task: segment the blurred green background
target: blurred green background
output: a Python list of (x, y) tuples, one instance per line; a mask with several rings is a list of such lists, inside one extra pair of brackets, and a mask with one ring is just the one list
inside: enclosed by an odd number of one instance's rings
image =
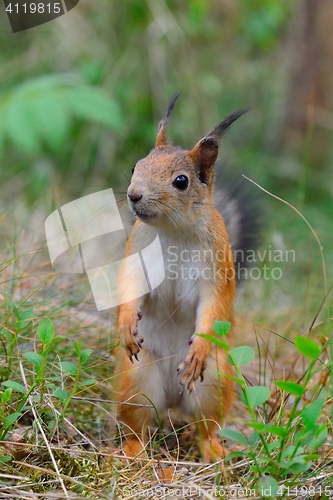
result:
[[(172, 95), (180, 89), (182, 94), (168, 126), (169, 135), (175, 143), (189, 148), (226, 115), (240, 108), (251, 106), (252, 110), (236, 124), (225, 140), (221, 156), (227, 162), (271, 192), (297, 207), (314, 227), (323, 245), (327, 266), (328, 286), (333, 282), (333, 247), (332, 243), (333, 187), (332, 165), (333, 153), (333, 5), (331, 0), (251, 0), (187, 1), (129, 0), (125, 2), (80, 0), (79, 4), (67, 14), (47, 24), (16, 34), (12, 33), (2, 4), (0, 22), (0, 108), (1, 196), (2, 212), (17, 206), (47, 215), (57, 207), (86, 193), (112, 187), (124, 193), (134, 164), (153, 147), (156, 128)], [(308, 289), (310, 282), (317, 308), (323, 298), (323, 274), (318, 246), (305, 223), (292, 209), (252, 186), (263, 207), (266, 229), (264, 238), (267, 246), (296, 249), (296, 265), (286, 264), (281, 299), (289, 304), (288, 290)], [(299, 297), (300, 305), (304, 300), (304, 291)]]

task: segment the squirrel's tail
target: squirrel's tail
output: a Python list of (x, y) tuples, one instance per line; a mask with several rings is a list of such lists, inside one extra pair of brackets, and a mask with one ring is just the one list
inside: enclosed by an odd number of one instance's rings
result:
[(217, 171), (217, 176), (215, 190), (215, 206), (223, 217), (227, 230), (234, 258), (237, 281), (240, 281), (248, 275), (246, 271), (247, 267), (253, 263), (255, 259), (256, 252), (259, 247), (263, 222), (262, 217), (262, 210), (258, 198), (258, 194), (252, 185), (242, 177), (240, 173), (231, 173), (223, 167)]

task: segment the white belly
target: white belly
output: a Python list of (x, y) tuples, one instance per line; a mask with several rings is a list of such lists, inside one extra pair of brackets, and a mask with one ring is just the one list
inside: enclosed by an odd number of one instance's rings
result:
[[(155, 401), (163, 401), (166, 408), (179, 406), (182, 398), (179, 394), (180, 390), (180, 379), (177, 375), (177, 369), (179, 365), (186, 357), (189, 351), (189, 340), (195, 332), (196, 319), (199, 300), (200, 280), (200, 263), (191, 261), (187, 262), (183, 260), (170, 262), (164, 247), (163, 251), (165, 262), (166, 276), (162, 284), (145, 297), (141, 308), (142, 312), (142, 319), (138, 324), (139, 333), (144, 340), (143, 348), (139, 355), (140, 364), (150, 362), (151, 366), (151, 379), (149, 383), (150, 389), (154, 383), (154, 378), (165, 381), (159, 391), (159, 395), (155, 395)], [(154, 255), (150, 265), (154, 265)]]

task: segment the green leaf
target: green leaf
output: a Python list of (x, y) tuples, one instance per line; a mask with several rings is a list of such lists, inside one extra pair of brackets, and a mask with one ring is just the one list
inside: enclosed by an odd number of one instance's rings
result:
[[(289, 457), (295, 453), (296, 447), (295, 445), (290, 445), (282, 452), (281, 457), (283, 459)], [(298, 447), (298, 452), (299, 454), (303, 453), (303, 449), (302, 447)]]
[(92, 349), (86, 349), (82, 351), (80, 356), (81, 358), (82, 365), (83, 364), (85, 364), (89, 357), (92, 352), (93, 352)]
[(70, 374), (74, 376), (76, 375), (78, 370), (78, 366), (73, 363), (64, 361), (65, 362), (60, 362), (61, 369), (65, 372)]
[[(267, 387), (263, 386), (253, 386), (248, 388), (247, 387), (248, 399), (249, 397), (249, 402), (252, 408), (260, 405), (264, 403), (269, 399), (270, 395), (270, 391)], [(242, 399), (245, 404), (246, 404), (244, 393), (242, 393)]]
[(19, 96), (24, 96), (27, 98), (31, 98), (44, 92), (48, 93), (58, 91), (66, 86), (78, 84), (82, 81), (76, 78), (72, 75), (66, 74), (48, 74), (29, 79), (18, 85), (15, 89), (14, 93)]
[(232, 375), (226, 374), (223, 373), (223, 376), (241, 385), (244, 383), (244, 380)]
[(70, 118), (62, 101), (58, 96), (59, 91), (57, 95), (47, 94), (39, 96), (33, 103), (33, 112), (35, 116), (36, 124), (38, 132), (52, 150), (56, 152), (58, 150), (66, 143), (66, 137), (68, 133), (70, 124)]
[(123, 125), (123, 122), (120, 109), (116, 102), (110, 99), (110, 98), (103, 90), (98, 88), (81, 86), (82, 87), (69, 88), (64, 94), (65, 98), (70, 110), (79, 118), (93, 120), (108, 126), (112, 129), (120, 131)]
[(57, 388), (53, 395), (59, 400), (62, 402), (63, 402), (69, 398), (69, 394), (66, 390), (61, 388)]
[(248, 439), (249, 444), (250, 446), (254, 446), (260, 439), (260, 436), (258, 432), (256, 431), (254, 431), (250, 436)]
[(232, 349), (229, 353), (229, 354), (234, 360), (237, 366), (244, 366), (254, 360), (255, 354), (254, 350), (251, 347), (247, 346), (242, 346)]
[(26, 153), (35, 154), (39, 151), (39, 141), (38, 134), (36, 130), (33, 112), (31, 108), (31, 103), (21, 97), (13, 96), (7, 107), (7, 132), (11, 140), (16, 147)]
[(288, 430), (285, 428), (278, 426), (267, 426), (264, 432), (266, 432), (270, 434), (276, 435), (282, 439), (288, 434)]
[[(32, 397), (32, 402), (36, 404), (38, 406), (39, 406), (41, 402), (41, 397), (43, 401), (45, 398), (45, 394), (37, 394)], [(26, 406), (25, 408), (27, 408)]]
[(75, 351), (78, 357), (80, 355), (81, 351), (81, 340), (80, 340), (77, 342), (76, 343), (73, 339), (72, 342), (72, 343), (75, 349)]
[(93, 385), (97, 384), (97, 381), (94, 379), (89, 379), (87, 380), (86, 380), (80, 383), (80, 386), (86, 386)]
[(273, 452), (274, 451), (277, 449), (279, 449), (281, 445), (281, 440), (279, 439), (275, 440), (277, 441), (273, 441), (273, 442), (268, 444), (268, 447), (269, 451)]
[(226, 463), (227, 462), (232, 459), (235, 458), (243, 458), (248, 457), (248, 454), (246, 452), (236, 451), (232, 451), (234, 452), (230, 452), (225, 458)]
[(99, 123), (106, 125), (115, 130), (122, 130), (123, 120), (119, 105), (105, 92), (100, 88), (82, 85), (81, 80), (71, 78), (67, 75), (56, 76), (52, 77), (49, 75), (28, 80), (2, 96), (1, 102), (0, 149), (7, 135), (16, 148), (28, 153), (35, 154), (40, 153), (43, 139), (53, 151), (59, 150), (66, 142), (72, 115), (82, 119), (94, 120)]
[(38, 335), (38, 336), (42, 343), (47, 345), (51, 343), (53, 339), (55, 334), (55, 330), (52, 322), (49, 318), (45, 318), (39, 323), (37, 331)]
[(2, 121), (1, 120), (0, 127), (0, 159), (1, 157), (3, 152), (5, 136), (5, 123)]
[(104, 66), (100, 61), (94, 60), (84, 60), (80, 65), (80, 72), (87, 83), (91, 84), (92, 85), (96, 85), (98, 82), (103, 71), (104, 67)]
[(33, 309), (28, 309), (28, 310), (21, 312), (18, 313), (17, 325), (19, 329), (21, 329), (25, 328), (28, 324), (34, 317), (34, 313)]
[(227, 351), (229, 350), (229, 346), (222, 340), (211, 335), (205, 334), (198, 334), (200, 333), (196, 334), (196, 335), (205, 339), (209, 341), (215, 345)]
[(296, 433), (294, 437), (294, 441), (300, 443), (305, 447), (305, 446), (309, 448), (314, 449), (318, 448), (323, 445), (326, 441), (328, 433), (327, 430), (327, 426), (325, 422), (322, 426), (317, 425), (313, 425), (313, 426), (309, 428), (305, 427), (300, 431)]
[(9, 299), (7, 299), (6, 304), (16, 315), (18, 315), (18, 311), (17, 307), (14, 302), (13, 302)]
[(219, 434), (225, 438), (241, 443), (242, 445), (247, 447), (248, 446), (248, 442), (244, 435), (237, 431), (230, 429), (221, 429), (220, 431), (219, 429)]
[(304, 388), (299, 384), (291, 382), (285, 381), (276, 381), (275, 384), (278, 388), (284, 391), (294, 395), (300, 397), (302, 396), (304, 392)]
[(4, 456), (0, 456), (0, 463), (4, 463), (8, 462), (12, 460), (12, 457), (7, 455), (2, 455)]
[(17, 413), (13, 413), (7, 416), (4, 420), (3, 426), (6, 428), (11, 427), (22, 415), (22, 413), (21, 413), (15, 412)]
[(1, 398), (1, 400), (3, 405), (6, 404), (11, 397), (12, 395), (12, 388), (8, 388), (2, 393)]
[(267, 425), (263, 423), (262, 423), (253, 422), (249, 423), (244, 424), (254, 429), (259, 432), (263, 431), (269, 426), (265, 426)]
[(49, 422), (48, 422), (47, 426), (50, 432), (53, 433), (55, 430), (57, 426), (57, 422), (55, 421), (51, 421)]
[(279, 463), (279, 464), (283, 470), (284, 469), (291, 473), (296, 474), (307, 471), (307, 470), (311, 468), (312, 464), (312, 460), (307, 460), (306, 457), (302, 456), (298, 456), (287, 462), (285, 462)]
[(9, 342), (12, 342), (14, 338), (13, 334), (6, 329), (4, 328), (3, 327), (0, 331), (0, 334), (5, 336)]
[(321, 346), (312, 340), (308, 338), (301, 336), (297, 336), (295, 339), (295, 344), (299, 352), (306, 357), (310, 358), (311, 359), (317, 359), (319, 356), (321, 352)]
[(31, 351), (23, 353), (23, 357), (24, 357), (33, 364), (36, 368), (40, 368), (42, 365), (42, 363), (43, 359), (41, 355), (35, 352), (29, 352)]
[(325, 400), (324, 398), (319, 398), (309, 405), (303, 409), (301, 413), (302, 417), (303, 424), (307, 427), (309, 427), (313, 426), (321, 415)]
[(17, 392), (24, 394), (26, 393), (26, 391), (25, 387), (21, 384), (14, 381), (9, 380), (2, 383), (3, 386), (8, 387), (12, 389)]
[(316, 447), (318, 448), (322, 446), (326, 441), (328, 436), (328, 432), (326, 424), (324, 424), (323, 427), (317, 436)]
[(274, 478), (269, 475), (265, 475), (260, 478), (257, 484), (257, 490), (260, 495), (264, 498), (276, 498), (279, 488), (278, 482)]
[(231, 328), (231, 323), (226, 321), (217, 321), (217, 319), (214, 323), (212, 328), (215, 333), (220, 336), (226, 336), (229, 332)]
[(313, 427), (309, 429), (307, 428), (303, 428), (294, 435), (294, 442), (300, 443), (304, 445), (307, 445), (315, 436), (316, 431), (318, 427), (317, 426), (313, 426)]

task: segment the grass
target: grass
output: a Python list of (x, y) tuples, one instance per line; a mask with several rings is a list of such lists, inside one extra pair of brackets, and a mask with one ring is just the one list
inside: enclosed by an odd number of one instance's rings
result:
[[(32, 228), (40, 228), (43, 217), (39, 212), (28, 215), (20, 225), (10, 213), (2, 215), (1, 299), (0, 354), (1, 397), (0, 490), (1, 498), (155, 498), (223, 498), (235, 496), (246, 498), (262, 498), (278, 484), (280, 497), (288, 498), (330, 498), (333, 471), (332, 453), (330, 354), (329, 343), (332, 320), (327, 316), (320, 255), (307, 233), (303, 239), (292, 236), (296, 248), (297, 262), (279, 262), (283, 275), (281, 280), (250, 280), (240, 291), (237, 302), (238, 346), (244, 346), (242, 358), (234, 357), (239, 385), (235, 407), (223, 433), (231, 456), (215, 465), (200, 462), (194, 426), (172, 422), (170, 429), (162, 428), (166, 436), (160, 443), (156, 433), (144, 456), (125, 463), (113, 449), (114, 408), (110, 400), (113, 360), (112, 350), (115, 344), (113, 312), (97, 313), (86, 278), (79, 275), (59, 275), (52, 270), (41, 234)], [(290, 216), (284, 226), (303, 236), (303, 223), (294, 214)], [(311, 357), (304, 355), (304, 347), (294, 343), (301, 336), (309, 341)], [(269, 396), (255, 401), (251, 397), (257, 397), (264, 385), (269, 388)], [(285, 228), (283, 245), (289, 248), (290, 233)], [(332, 268), (327, 266), (327, 287), (332, 283)], [(279, 241), (267, 228), (267, 241)], [(279, 213), (280, 217), (291, 208), (284, 206)], [(280, 226), (275, 219), (274, 230)], [(286, 381), (295, 385), (280, 385)]]

